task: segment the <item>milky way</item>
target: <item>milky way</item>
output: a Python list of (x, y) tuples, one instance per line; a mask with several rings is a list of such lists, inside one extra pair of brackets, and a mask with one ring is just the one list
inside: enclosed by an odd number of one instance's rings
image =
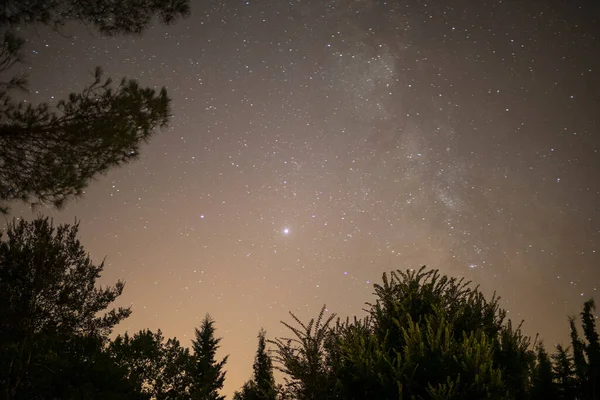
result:
[[(496, 289), (513, 320), (524, 320), (527, 334), (539, 333), (549, 343), (566, 340), (566, 315), (578, 312), (584, 300), (597, 294), (600, 232), (599, 74), (598, 4), (591, 2), (529, 1), (449, 2), (352, 0), (328, 1), (227, 1), (193, 1), (191, 17), (171, 27), (156, 27), (138, 38), (104, 38), (78, 25), (66, 26), (62, 35), (40, 28), (27, 32), (27, 66), (31, 79), (29, 101), (54, 101), (89, 82), (92, 69), (100, 64), (111, 77), (134, 77), (146, 86), (166, 86), (173, 99), (173, 119), (169, 129), (143, 148), (141, 160), (95, 181), (83, 197), (60, 212), (42, 209), (62, 223), (81, 218), (82, 242), (96, 259), (108, 258), (102, 283), (127, 280), (123, 304), (132, 304), (134, 312), (120, 330), (157, 329), (186, 342), (206, 312), (214, 316), (228, 362), (227, 393), (234, 391), (250, 376), (256, 334), (263, 325), (270, 336), (284, 334), (279, 322), (290, 310), (305, 319), (316, 315), (322, 304), (342, 316), (359, 314), (383, 271), (428, 265), (450, 275), (470, 278), (490, 295)], [(16, 207), (27, 218), (32, 213)]]

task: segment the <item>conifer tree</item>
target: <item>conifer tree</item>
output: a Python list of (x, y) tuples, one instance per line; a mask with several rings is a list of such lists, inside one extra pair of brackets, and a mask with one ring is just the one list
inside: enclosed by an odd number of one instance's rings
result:
[(18, 34), (18, 28), (31, 24), (47, 24), (57, 29), (69, 21), (78, 21), (92, 26), (107, 35), (142, 33), (157, 16), (162, 23), (171, 23), (189, 12), (189, 0), (125, 0), (121, 1), (103, 0), (92, 1), (66, 0), (41, 1), (21, 0), (5, 0), (0, 8), (0, 35), (3, 41), (0, 51), (0, 212), (7, 213), (11, 202), (20, 201), (30, 205), (49, 204), (59, 208), (70, 198), (82, 195), (90, 181), (109, 170), (134, 160), (139, 154), (141, 144), (145, 143), (159, 130), (165, 127), (170, 118), (170, 101), (164, 88), (158, 91), (140, 87), (136, 81), (125, 78), (115, 87), (110, 79), (104, 79), (100, 68), (96, 69), (92, 83), (78, 93), (72, 93), (53, 107), (46, 103), (34, 105), (13, 99), (12, 93), (25, 90), (27, 86), (27, 75), (12, 70), (24, 61), (24, 41)]
[(553, 372), (555, 377), (557, 390), (557, 397), (562, 400), (575, 399), (576, 397), (576, 384), (574, 375), (573, 358), (569, 355), (568, 350), (560, 344), (556, 346), (556, 353), (552, 355), (553, 367)]
[(229, 356), (225, 356), (219, 363), (216, 359), (216, 353), (220, 346), (219, 345), (221, 338), (215, 338), (215, 332), (214, 321), (211, 316), (207, 314), (203, 320), (200, 327), (195, 329), (195, 338), (192, 342), (193, 353), (191, 359), (188, 372), (191, 381), (190, 398), (194, 400), (223, 400), (226, 398), (218, 393), (223, 387), (226, 373), (223, 369)]
[(596, 327), (596, 319), (594, 315), (595, 305), (593, 298), (584, 303), (584, 307), (581, 313), (583, 331), (587, 342), (584, 346), (584, 350), (587, 357), (588, 363), (587, 379), (588, 383), (586, 390), (586, 393), (594, 400), (598, 400), (600, 395), (600, 342), (598, 333)]
[(253, 379), (256, 385), (258, 399), (263, 400), (274, 400), (276, 396), (276, 388), (271, 357), (267, 354), (266, 345), (266, 330), (260, 329), (258, 336), (258, 345), (255, 359), (253, 369), (254, 374)]
[(251, 380), (244, 383), (241, 389), (241, 391), (235, 391), (233, 396), (233, 400), (245, 400), (249, 399), (253, 397), (255, 388), (254, 387), (253, 380), (252, 382)]
[(583, 327), (583, 333), (587, 341), (585, 348), (585, 352), (588, 360), (588, 380), (589, 384), (588, 391), (591, 399), (596, 400), (600, 399), (600, 342), (597, 329), (596, 331), (596, 318), (593, 314), (597, 307), (594, 303), (594, 299), (590, 299), (584, 303), (582, 312), (581, 313), (581, 319)]
[(576, 379), (576, 394), (578, 398), (582, 398), (585, 395), (588, 372), (588, 365), (585, 356), (585, 343), (580, 338), (577, 329), (574, 316), (569, 318), (571, 342), (574, 368)]
[(554, 382), (554, 378), (552, 362), (542, 343), (537, 346), (536, 359), (536, 364), (533, 371), (532, 400), (545, 400), (556, 399), (558, 395)]
[(264, 329), (260, 329), (258, 336), (258, 345), (253, 368), (253, 378), (244, 384), (241, 391), (234, 394), (234, 400), (275, 400), (277, 396), (277, 388), (273, 374), (273, 367), (271, 357), (267, 354), (266, 347), (266, 333)]

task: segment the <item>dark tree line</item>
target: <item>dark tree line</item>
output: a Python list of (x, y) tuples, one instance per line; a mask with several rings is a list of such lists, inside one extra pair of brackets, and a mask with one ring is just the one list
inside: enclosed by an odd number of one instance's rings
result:
[(478, 289), (470, 287), (469, 283), (442, 275), (436, 270), (426, 270), (424, 266), (419, 270), (395, 271), (388, 275), (384, 274), (382, 284), (374, 284), (376, 301), (367, 305), (367, 316), (362, 319), (334, 320), (334, 316), (324, 317), (324, 307), (318, 317), (305, 324), (292, 314), (295, 325), (285, 324), (295, 336), (290, 339), (277, 339), (273, 341), (276, 359), (285, 377), (284, 395), (291, 399), (342, 399), (347, 400), (370, 399), (504, 399), (526, 400), (577, 399), (598, 400), (599, 340), (594, 315), (595, 307), (593, 299), (586, 301), (580, 316), (584, 339), (579, 337), (576, 318), (570, 318), (571, 347), (557, 346), (555, 353), (550, 356), (541, 342), (534, 343), (506, 318), (506, 312), (499, 307), (499, 298), (486, 299)]
[[(284, 323), (292, 337), (267, 340), (265, 330), (260, 330), (252, 376), (234, 396), (235, 400), (420, 399), (553, 399), (598, 400), (600, 347), (593, 299), (585, 302), (579, 319), (570, 318), (571, 342), (569, 347), (558, 346), (551, 353), (539, 342), (533, 342), (508, 320), (496, 296), (488, 299), (468, 282), (449, 277), (424, 267), (419, 270), (396, 271), (383, 275), (382, 282), (375, 285), (375, 301), (366, 305), (367, 317), (341, 320), (332, 315), (326, 316), (324, 307), (316, 318), (304, 323), (291, 313), (293, 323)], [(197, 329), (189, 349), (174, 338), (164, 338), (161, 331), (142, 330), (132, 335), (126, 333), (109, 338), (115, 327), (132, 313), (129, 308), (114, 308), (110, 305), (122, 294), (124, 283), (103, 287), (95, 285), (105, 266), (93, 262), (77, 238), (78, 224), (54, 226), (49, 219), (41, 217), (31, 222), (13, 220), (0, 238), (0, 390), (3, 399), (176, 399), (221, 400), (227, 359), (217, 357), (221, 339), (216, 336), (215, 321), (208, 314)], [(283, 373), (284, 382), (277, 386), (273, 373), (274, 365)]]
[(77, 239), (78, 225), (62, 225), (55, 228), (48, 218), (39, 218), (32, 222), (19, 221), (8, 224), (6, 236), (0, 236), (0, 383), (3, 399), (194, 399), (211, 400), (223, 399), (217, 392), (222, 388), (225, 375), (223, 368), (227, 358), (220, 361), (215, 359), (220, 339), (215, 337), (214, 321), (208, 314), (196, 332), (191, 351), (181, 346), (177, 339), (164, 340), (161, 332), (141, 331), (131, 336), (126, 333), (110, 341), (109, 336), (116, 325), (131, 314), (130, 308), (109, 308), (121, 294), (125, 285), (121, 282), (102, 288), (95, 285), (103, 270), (103, 264), (95, 265)]

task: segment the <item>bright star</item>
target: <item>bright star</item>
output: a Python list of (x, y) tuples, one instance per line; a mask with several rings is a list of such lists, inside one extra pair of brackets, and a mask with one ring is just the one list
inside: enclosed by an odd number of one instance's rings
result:
[(289, 228), (288, 229), (287, 227), (283, 229), (283, 233), (286, 235), (289, 234), (290, 231)]

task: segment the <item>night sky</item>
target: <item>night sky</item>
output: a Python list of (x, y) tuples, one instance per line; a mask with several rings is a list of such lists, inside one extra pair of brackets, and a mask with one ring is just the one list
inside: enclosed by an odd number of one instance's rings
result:
[(427, 265), (449, 275), (467, 277), (489, 294), (496, 290), (514, 322), (525, 318), (525, 332), (533, 336), (538, 332), (550, 348), (557, 341), (567, 342), (567, 315), (580, 312), (583, 302), (594, 295), (599, 302), (600, 272), (600, 69), (600, 3), (589, 1), (448, 1), (306, 0), (209, 1), (192, 0), (191, 16), (171, 27), (156, 26), (140, 37), (102, 37), (86, 26), (68, 25), (58, 34), (40, 26), (27, 30), (27, 67), (30, 72), (30, 101), (53, 102), (91, 82), (94, 66), (103, 65), (107, 76), (136, 78), (144, 85), (169, 88), (174, 116), (169, 128), (143, 147), (140, 159), (93, 182), (82, 199), (71, 202), (62, 212), (44, 208), (35, 212), (13, 205), (13, 214), (31, 218), (40, 211), (61, 223), (81, 219), (81, 242), (96, 260), (107, 257), (102, 284), (127, 281), (120, 304), (132, 304), (133, 314), (118, 331), (161, 328), (166, 336), (176, 336), (186, 344), (207, 311), (216, 319), (217, 334), (223, 337), (221, 355), (230, 354), (225, 392), (229, 394), (250, 377), (258, 329), (265, 326), (269, 337), (287, 334), (278, 323), (291, 311), (304, 320), (316, 316), (322, 304), (342, 316), (360, 315), (383, 271)]

